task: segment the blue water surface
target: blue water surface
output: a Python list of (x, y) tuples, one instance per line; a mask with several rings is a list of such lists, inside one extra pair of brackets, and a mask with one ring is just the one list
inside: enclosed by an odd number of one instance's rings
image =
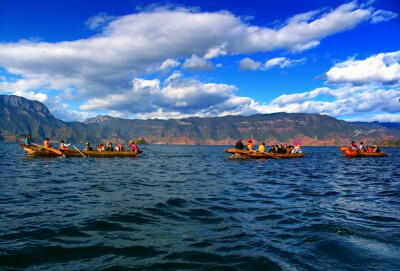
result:
[(48, 158), (30, 157), (15, 143), (0, 143), (0, 270), (228, 270), (400, 270), (400, 148), (383, 148), (388, 156), (373, 158), (345, 158), (337, 147), (304, 147), (309, 154), (302, 158), (291, 159), (243, 160), (228, 160), (223, 146), (162, 146), (152, 145), (140, 146), (144, 153), (138, 158)]

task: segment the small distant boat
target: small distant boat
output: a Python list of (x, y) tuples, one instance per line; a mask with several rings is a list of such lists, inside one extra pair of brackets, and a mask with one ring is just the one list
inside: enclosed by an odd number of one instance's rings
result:
[(352, 149), (348, 147), (340, 147), (340, 149), (346, 156), (347, 157), (378, 157), (385, 156), (386, 154), (386, 152), (368, 152)]
[(106, 151), (102, 152), (98, 151), (89, 151), (67, 150), (61, 151), (56, 149), (48, 148), (37, 146), (32, 145), (20, 144), (20, 145), (24, 150), (26, 152), (30, 155), (36, 156), (59, 157), (60, 153), (67, 157), (85, 157), (83, 156), (90, 157), (137, 157), (138, 155), (133, 152), (129, 151)]
[(265, 158), (283, 159), (284, 158), (298, 158), (308, 154), (306, 153), (291, 153), (287, 154), (281, 153), (273, 153), (261, 152), (244, 150), (233, 148), (229, 148), (231, 149), (225, 149), (225, 152), (233, 154), (239, 154), (238, 156), (258, 159)]

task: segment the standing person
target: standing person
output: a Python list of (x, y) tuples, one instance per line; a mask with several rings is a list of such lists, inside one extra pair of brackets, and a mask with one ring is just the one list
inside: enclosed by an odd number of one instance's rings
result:
[(254, 140), (250, 139), (248, 141), (247, 147), (246, 145), (247, 150), (254, 151), (254, 147), (252, 143), (254, 142), (252, 141)]
[(132, 151), (136, 154), (138, 154), (139, 150), (137, 146), (134, 141), (135, 140), (131, 140), (130, 142), (129, 140), (129, 145), (126, 147), (131, 148), (132, 148), (131, 151)]
[(28, 137), (25, 138), (25, 144), (27, 145), (31, 145), (31, 135), (30, 134), (26, 136)]
[(243, 144), (241, 139), (238, 139), (238, 140), (235, 145), (235, 148), (238, 149), (244, 149), (245, 148), (244, 144)]
[(59, 149), (62, 150), (69, 150), (69, 145), (71, 144), (65, 144), (64, 140), (61, 140)]
[(265, 151), (265, 144), (263, 141), (259, 146), (259, 147), (258, 151), (262, 153), (266, 152)]

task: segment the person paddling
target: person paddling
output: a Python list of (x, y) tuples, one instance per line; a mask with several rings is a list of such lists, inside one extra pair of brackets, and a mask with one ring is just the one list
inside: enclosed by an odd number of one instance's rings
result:
[(61, 140), (59, 148), (61, 150), (69, 150), (69, 146), (72, 144), (65, 144), (64, 140)]
[(138, 154), (139, 151), (137, 146), (134, 141), (135, 140), (131, 140), (130, 142), (129, 140), (129, 145), (126, 147), (131, 148), (132, 151), (136, 154)]

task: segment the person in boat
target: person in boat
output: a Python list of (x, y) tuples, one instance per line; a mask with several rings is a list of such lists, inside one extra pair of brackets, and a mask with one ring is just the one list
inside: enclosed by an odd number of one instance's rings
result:
[(126, 146), (129, 148), (131, 148), (131, 152), (132, 151), (136, 154), (138, 154), (139, 150), (135, 142), (133, 141), (135, 140), (130, 140), (129, 143), (130, 144)]
[(43, 144), (44, 147), (47, 148), (51, 148), (52, 146), (49, 141), (49, 138), (45, 138), (45, 140)]
[(285, 153), (286, 152), (285, 149), (282, 144), (279, 144), (278, 147), (278, 153)]
[(104, 144), (101, 143), (98, 147), (98, 151), (103, 152), (105, 151), (105, 148)]
[(265, 151), (265, 144), (263, 141), (259, 146), (258, 150), (260, 153), (264, 153)]
[(351, 145), (351, 149), (355, 149), (354, 150), (358, 149), (357, 144), (356, 145), (355, 141), (352, 141)]
[(241, 139), (238, 139), (238, 140), (235, 145), (235, 148), (238, 149), (244, 149), (245, 147)]
[(93, 151), (93, 149), (90, 144), (90, 142), (86, 142), (85, 145), (84, 151)]
[(115, 147), (115, 151), (124, 151), (124, 148), (122, 144), (118, 144), (116, 148)]
[(107, 143), (107, 147), (106, 151), (114, 151), (114, 149), (112, 145), (112, 143)]
[(301, 147), (297, 141), (295, 142), (294, 153), (302, 153)]
[(69, 150), (69, 145), (71, 144), (65, 144), (64, 140), (61, 140), (59, 148), (61, 150)]
[(360, 142), (360, 145), (358, 147), (359, 150), (364, 151), (366, 150), (363, 144), (363, 142)]
[(29, 133), (25, 139), (25, 144), (27, 145), (31, 145), (31, 136)]
[(249, 138), (248, 143), (246, 146), (246, 149), (252, 151), (254, 151), (253, 141), (254, 140), (250, 139)]
[(378, 146), (376, 145), (374, 145), (374, 147), (373, 152), (380, 153), (381, 152)]

